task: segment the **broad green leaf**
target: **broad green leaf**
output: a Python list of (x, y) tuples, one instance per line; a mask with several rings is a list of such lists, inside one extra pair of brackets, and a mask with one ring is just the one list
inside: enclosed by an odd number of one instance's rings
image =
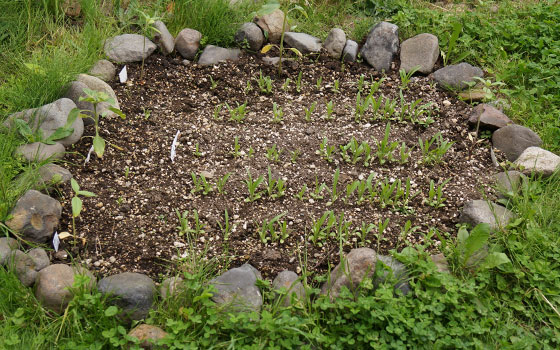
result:
[(123, 119), (127, 118), (126, 117), (126, 116), (120, 109), (112, 107), (109, 107), (109, 110), (113, 112)]
[(54, 131), (47, 139), (47, 141), (53, 141), (62, 139), (69, 136), (73, 133), (74, 129), (70, 128), (62, 127), (64, 128), (59, 128)]
[(490, 269), (498, 266), (504, 264), (512, 262), (509, 259), (506, 254), (499, 252), (493, 252), (488, 255), (480, 267), (480, 269)]
[(71, 186), (74, 192), (76, 193), (80, 192), (80, 187), (76, 180), (73, 177), (71, 180)]
[(117, 315), (118, 311), (118, 308), (115, 306), (109, 306), (105, 311), (105, 316), (110, 317)]
[(267, 44), (269, 45), (265, 45), (261, 50), (261, 53), (265, 54), (266, 53), (272, 49), (275, 45), (271, 44)]
[(77, 108), (75, 108), (71, 110), (68, 115), (67, 120), (65, 127), (68, 128), (70, 128), (77, 118), (80, 117), (81, 110)]
[(39, 65), (35, 64), (28, 63), (24, 63), (24, 64), (28, 69), (34, 73), (40, 74), (43, 75), (45, 74), (44, 68), (43, 70)]
[(260, 16), (269, 14), (280, 8), (280, 4), (279, 3), (275, 1), (272, 1), (262, 6), (257, 13)]
[(79, 191), (78, 194), (86, 197), (95, 197), (96, 195), (95, 193), (88, 191)]
[(488, 240), (490, 232), (490, 225), (485, 223), (481, 223), (476, 226), (471, 232), (469, 236), (465, 242), (465, 246), (464, 261), (467, 261), (470, 256), (484, 246)]
[(465, 242), (467, 239), (469, 235), (467, 228), (461, 227), (458, 232), (457, 235), (457, 241), (459, 246), (462, 247), (463, 247)]
[(298, 5), (294, 5), (292, 9), (292, 10), (296, 10), (300, 12), (300, 13), (304, 15), (304, 17), (308, 18), (308, 16), (306, 12), (303, 7), (302, 7)]
[(98, 133), (93, 139), (93, 144), (94, 150), (98, 157), (101, 158), (102, 158), (105, 150), (105, 141)]
[(71, 202), (72, 208), (72, 214), (74, 218), (78, 217), (79, 216), (82, 209), (82, 201), (79, 197), (75, 196), (77, 197), (73, 197)]
[(22, 136), (28, 140), (33, 136), (33, 133), (27, 122), (23, 120), (19, 119), (15, 119), (14, 121), (16, 128), (21, 135)]

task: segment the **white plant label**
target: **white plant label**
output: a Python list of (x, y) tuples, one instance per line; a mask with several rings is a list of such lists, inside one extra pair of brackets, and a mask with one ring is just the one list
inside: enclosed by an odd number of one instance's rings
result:
[(127, 80), (128, 79), (127, 74), (127, 68), (125, 65), (124, 67), (119, 74), (119, 77), (120, 83), (125, 83)]
[(174, 138), (173, 142), (171, 146), (171, 152), (170, 157), (173, 164), (176, 154), (176, 147), (178, 140), (178, 138), (180, 134), (180, 130), (178, 130)]
[(53, 247), (56, 253), (57, 251), (58, 253), (60, 241), (59, 236), (57, 232), (55, 232), (53, 239)]
[(94, 146), (92, 145), (88, 152), (87, 156), (85, 160), (84, 165), (88, 163), (90, 160), (91, 155), (94, 150)]

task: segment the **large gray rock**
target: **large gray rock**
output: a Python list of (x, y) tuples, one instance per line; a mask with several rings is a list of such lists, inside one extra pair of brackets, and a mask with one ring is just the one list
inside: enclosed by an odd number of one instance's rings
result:
[(44, 165), (39, 169), (40, 185), (50, 186), (54, 184), (68, 183), (71, 179), (73, 177), (71, 173), (66, 169), (54, 163), (49, 163), (51, 164)]
[(26, 144), (18, 147), (15, 151), (15, 156), (21, 156), (27, 160), (31, 162), (40, 162), (49, 159), (63, 159), (65, 152), (65, 147), (61, 144), (57, 142), (53, 145), (49, 145), (38, 142), (34, 142), (36, 143)]
[(346, 35), (342, 29), (337, 28), (333, 28), (329, 33), (324, 43), (324, 47), (328, 55), (333, 58), (337, 59), (337, 60), (341, 58), (347, 40)]
[(207, 45), (200, 56), (198, 62), (199, 65), (213, 65), (227, 60), (236, 61), (238, 60), (241, 53), (240, 49), (228, 49), (211, 45)]
[(183, 279), (179, 276), (175, 276), (175, 277), (168, 278), (164, 280), (161, 284), (160, 289), (160, 294), (163, 300), (169, 296), (173, 296), (181, 291), (181, 287), (183, 283)]
[(560, 157), (553, 153), (538, 147), (527, 147), (514, 163), (518, 166), (522, 167), (525, 174), (535, 174), (547, 177), (560, 170)]
[(408, 282), (409, 277), (406, 269), (405, 265), (390, 256), (386, 256), (377, 254), (377, 260), (382, 262), (386, 268), (384, 271), (383, 276), (378, 277), (374, 282), (377, 285), (385, 282), (392, 279), (395, 283), (394, 288), (400, 290), (403, 295), (407, 295), (410, 291), (410, 286)]
[(483, 77), (483, 71), (479, 68), (463, 62), (456, 65), (450, 65), (442, 68), (434, 72), (433, 76), (436, 81), (445, 88), (456, 90), (461, 90), (466, 88), (469, 86), (467, 83), (473, 82), (475, 77)]
[(343, 61), (348, 62), (355, 62), (357, 58), (358, 52), (358, 43), (352, 40), (348, 39), (344, 47), (342, 55)]
[(241, 27), (236, 33), (234, 38), (238, 45), (242, 47), (248, 46), (249, 49), (255, 51), (259, 51), (262, 47), (265, 40), (262, 30), (254, 23), (250, 22), (248, 23), (244, 23)]
[(202, 37), (202, 34), (194, 29), (187, 28), (180, 31), (175, 39), (175, 50), (184, 58), (189, 60), (193, 60), (197, 53), (200, 46), (200, 41)]
[(14, 250), (18, 249), (18, 241), (10, 237), (0, 237), (0, 265), (4, 265), (7, 261), (9, 257)]
[(275, 290), (283, 292), (281, 304), (287, 307), (291, 305), (292, 301), (305, 301), (306, 295), (305, 288), (299, 280), (299, 276), (295, 272), (284, 270), (278, 274), (276, 278), (272, 281), (272, 286)]
[[(268, 38), (269, 42), (274, 43), (278, 43), (280, 42), (283, 25), (284, 18), (284, 14), (282, 10), (278, 9), (271, 13), (255, 18), (254, 21), (262, 30)], [(286, 25), (286, 29), (287, 31), (290, 25)]]
[(494, 181), (497, 189), (499, 198), (509, 198), (520, 190), (523, 182), (526, 181), (526, 177), (518, 171), (512, 170), (509, 171), (501, 172), (493, 176)]
[(245, 264), (240, 267), (231, 269), (227, 271), (223, 274), (211, 280), (210, 284), (216, 288), (216, 291), (212, 298), (213, 301), (224, 307), (229, 311), (237, 312), (242, 311), (252, 311), (259, 312), (262, 305), (262, 296), (259, 289), (256, 285), (256, 280), (262, 278), (260, 272), (249, 264)]
[(514, 216), (512, 212), (505, 208), (494, 203), (483, 200), (473, 200), (465, 203), (459, 218), (459, 223), (467, 223), (473, 226), (473, 227), (481, 223), (489, 224), (491, 229), (494, 230), (505, 227)]
[(123, 34), (107, 39), (105, 42), (104, 47), (104, 51), (109, 60), (119, 63), (126, 63), (139, 62), (146, 58), (156, 50), (157, 46), (145, 36), (137, 34)]
[(541, 146), (542, 142), (541, 138), (529, 128), (514, 124), (512, 125), (508, 125), (499, 129), (493, 133), (492, 138), (493, 146), (503, 152), (509, 161), (515, 161), (520, 156), (523, 151), (529, 147), (537, 147)]
[(89, 70), (88, 74), (92, 76), (96, 77), (106, 82), (112, 81), (116, 75), (116, 68), (114, 64), (107, 60), (103, 59), (96, 62), (93, 67)]
[(431, 255), (430, 258), (431, 260), (435, 265), (438, 271), (442, 273), (450, 273), (449, 265), (446, 258), (443, 253), (438, 253), (440, 254)]
[(142, 274), (127, 272), (103, 278), (98, 282), (98, 290), (104, 294), (110, 294), (116, 297), (115, 303), (123, 309), (126, 318), (133, 320), (139, 320), (146, 317), (154, 301), (156, 287), (153, 281), (147, 276)]
[(10, 214), (11, 218), (6, 221), (6, 225), (11, 229), (21, 234), (24, 239), (39, 243), (47, 243), (50, 239), (59, 223), (62, 209), (61, 204), (56, 200), (35, 190), (29, 190), (18, 200), (15, 207)]
[(37, 273), (35, 263), (33, 259), (27, 254), (19, 250), (14, 250), (8, 258), (7, 264), (10, 270), (14, 271), (15, 274), (24, 286), (29, 287), (33, 285), (37, 277)]
[(377, 256), (376, 252), (369, 248), (359, 248), (355, 249), (352, 249), (343, 261), (336, 266), (331, 272), (328, 280), (323, 285), (321, 289), (321, 295), (329, 295), (331, 299), (338, 297), (343, 287), (347, 288), (352, 292), (354, 292), (363, 280), (372, 276), (375, 271)]
[(161, 349), (155, 345), (158, 341), (166, 337), (168, 334), (160, 328), (156, 326), (144, 324), (140, 324), (129, 332), (128, 335), (139, 340), (140, 349), (141, 348), (145, 350)]
[[(68, 115), (72, 109), (76, 108), (76, 104), (71, 100), (67, 98), (62, 98), (39, 108), (30, 109), (13, 114), (8, 119), (7, 124), (12, 124), (14, 119), (22, 119), (28, 123), (32, 130), (40, 129), (45, 139), (52, 135), (58, 128), (65, 127), (68, 119)], [(84, 127), (83, 121), (78, 117), (70, 126), (73, 130), (72, 134), (62, 139), (54, 140), (66, 146), (71, 145), (79, 141), (83, 135)]]
[(320, 39), (317, 38), (305, 33), (290, 32), (286, 32), (284, 38), (285, 43), (290, 47), (296, 48), (298, 50), (303, 54), (316, 53), (320, 51), (322, 46)]
[(154, 35), (154, 41), (164, 55), (167, 55), (173, 52), (175, 44), (173, 36), (171, 35), (166, 26), (162, 21), (159, 20), (154, 23), (154, 27), (157, 31)]
[(468, 122), (475, 127), (480, 119), (480, 128), (484, 129), (495, 130), (506, 126), (513, 123), (505, 114), (494, 107), (488, 104), (478, 104), (473, 110), (470, 116)]
[(45, 307), (57, 312), (62, 313), (72, 298), (73, 296), (70, 290), (74, 283), (76, 275), (84, 275), (90, 278), (90, 282), (83, 287), (91, 290), (95, 284), (95, 277), (87, 270), (81, 267), (77, 267), (73, 268), (67, 265), (61, 264), (54, 264), (43, 269), (39, 272), (36, 284), (35, 296)]
[(404, 69), (408, 73), (416, 67), (419, 66), (418, 72), (425, 74), (431, 73), (436, 62), (439, 56), (439, 44), (437, 36), (427, 33), (422, 33), (406, 40), (401, 45), (400, 59), (401, 61), (400, 69)]
[(40, 271), (50, 265), (50, 260), (46, 252), (43, 248), (35, 248), (31, 250), (26, 253), (30, 256), (33, 261), (35, 265), (35, 269), (36, 271)]
[(391, 64), (399, 49), (398, 27), (394, 24), (386, 22), (381, 22), (373, 27), (369, 33), (366, 42), (362, 48), (361, 55), (368, 63), (378, 71), (389, 71), (391, 68)]

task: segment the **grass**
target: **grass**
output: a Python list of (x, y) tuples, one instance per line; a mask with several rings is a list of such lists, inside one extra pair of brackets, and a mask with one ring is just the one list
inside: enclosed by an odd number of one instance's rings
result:
[[(261, 348), (389, 348), (400, 349), (469, 348), (554, 349), (560, 347), (560, 237), (560, 219), (560, 175), (544, 180), (534, 179), (506, 204), (518, 217), (513, 223), (490, 238), (490, 249), (506, 253), (511, 262), (492, 269), (475, 271), (462, 265), (454, 238), (443, 236), (441, 249), (449, 258), (454, 275), (440, 274), (429, 261), (426, 248), (433, 244), (428, 236), (423, 244), (410, 247), (394, 255), (409, 266), (412, 292), (406, 297), (395, 298), (391, 284), (374, 289), (371, 281), (365, 280), (357, 298), (348, 293), (335, 303), (316, 296), (323, 277), (303, 275), (310, 299), (292, 308), (280, 308), (275, 301), (275, 294), (265, 282), (262, 287), (265, 304), (258, 323), (251, 314), (224, 315), (211, 302), (207, 281), (221, 271), (216, 262), (191, 261), (182, 263), (185, 288), (180, 294), (157, 303), (146, 322), (163, 327), (171, 335), (165, 342), (171, 349), (204, 348), (256, 349)], [(544, 140), (544, 147), (556, 153), (560, 152), (560, 104), (558, 68), (560, 53), (560, 10), (555, 1), (525, 2), (520, 1), (466, 2), (471, 9), (459, 12), (455, 3), (439, 6), (430, 2), (397, 0), (368, 1), (298, 0), (309, 16), (292, 15), (296, 29), (324, 39), (332, 26), (342, 27), (351, 39), (361, 42), (371, 26), (381, 19), (389, 19), (399, 25), (401, 40), (423, 32), (438, 33), (441, 48), (446, 48), (455, 21), (462, 23), (463, 29), (457, 41), (456, 54), (468, 52), (467, 61), (485, 68), (491, 80), (506, 83), (503, 87), (496, 86), (494, 93), (510, 103), (506, 113), (519, 123), (534, 129)], [(63, 94), (65, 85), (77, 74), (85, 72), (102, 53), (102, 39), (120, 31), (113, 18), (100, 15), (94, 0), (81, 0), (85, 15), (83, 25), (74, 25), (55, 7), (56, 1), (0, 0), (0, 121), (12, 112), (52, 102)], [(128, 327), (112, 316), (113, 310), (100, 294), (79, 290), (65, 317), (44, 310), (35, 299), (31, 290), (22, 286), (13, 274), (0, 267), (0, 349), (116, 349), (128, 341), (124, 335)], [(229, 9), (226, 0), (175, 0), (174, 15), (166, 19), (172, 34), (190, 26), (204, 34), (204, 44), (231, 45), (235, 29), (261, 4), (248, 3)], [(34, 182), (39, 164), (32, 164), (13, 158), (13, 150), (24, 141), (13, 131), (2, 128), (0, 132), (0, 220), (4, 220), (15, 202)], [(152, 13), (165, 14), (169, 1), (161, 0), (149, 4)], [(301, 258), (301, 269), (306, 272), (305, 253)]]

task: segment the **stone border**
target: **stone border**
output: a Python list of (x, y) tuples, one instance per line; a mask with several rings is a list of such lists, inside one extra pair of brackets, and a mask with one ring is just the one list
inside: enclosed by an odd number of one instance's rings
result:
[[(4, 237), (0, 239), (0, 264), (9, 266), (25, 286), (36, 286), (35, 296), (48, 308), (58, 312), (62, 312), (72, 297), (68, 290), (77, 274), (85, 274), (91, 277), (90, 289), (96, 287), (103, 293), (113, 293), (120, 297), (117, 304), (124, 310), (123, 317), (133, 320), (140, 320), (146, 317), (156, 296), (156, 285), (148, 276), (127, 272), (103, 278), (96, 283), (94, 275), (84, 268), (59, 264), (51, 265), (44, 248), (36, 248), (24, 253), (15, 239)], [(560, 169), (560, 157), (541, 148), (542, 140), (530, 129), (515, 124), (502, 112), (490, 104), (480, 104), (474, 108), (468, 122), (478, 130), (483, 129), (493, 131), (492, 144), (522, 171), (509, 170), (495, 175), (499, 197), (509, 197), (529, 175), (548, 177)], [(400, 68), (408, 72), (418, 69), (422, 74), (430, 74), (439, 56), (439, 45), (437, 36), (426, 33), (420, 34), (399, 43), (397, 25), (382, 21), (372, 28), (360, 53), (361, 57), (377, 71), (395, 69), (394, 59), (400, 50)], [(154, 24), (159, 32), (152, 40), (137, 34), (124, 34), (106, 40), (104, 47), (106, 56), (114, 62), (125, 63), (142, 61), (158, 48), (165, 56), (175, 51), (184, 58), (183, 64), (190, 64), (199, 51), (202, 34), (186, 27), (174, 39), (163, 22), (159, 21)], [(115, 78), (117, 68), (108, 60), (100, 60), (89, 71), (90, 75), (82, 74), (71, 84), (65, 97), (43, 107), (16, 113), (6, 121), (11, 125), (13, 118), (21, 118), (39, 127), (36, 116), (44, 122), (39, 126), (47, 137), (60, 127), (64, 126), (69, 112), (74, 108), (91, 109), (91, 105), (79, 100), (85, 88), (105, 92), (116, 100), (116, 95), (106, 82)], [(353, 291), (364, 277), (373, 275), (378, 260), (388, 267), (385, 276), (374, 281), (376, 285), (392, 277), (396, 282), (395, 289), (406, 295), (409, 291), (406, 267), (391, 257), (379, 255), (369, 247), (352, 250), (331, 273), (327, 282), (322, 286), (321, 293), (335, 299), (344, 285)], [(61, 206), (58, 201), (35, 190), (30, 190), (19, 199), (6, 225), (26, 239), (38, 243), (46, 243), (51, 240), (61, 215)], [(217, 289), (212, 300), (227, 307), (232, 311), (261, 311), (262, 297), (255, 281), (262, 278), (261, 273), (250, 264), (229, 270), (209, 282)], [(348, 39), (341, 29), (333, 28), (323, 44), (319, 39), (304, 33), (285, 32), (285, 42), (303, 53), (312, 54), (323, 53), (334, 59), (354, 63), (358, 57), (358, 43)], [(239, 45), (258, 52), (265, 43), (265, 31), (272, 43), (279, 41), (284, 14), (280, 9), (270, 14), (255, 18), (254, 22), (243, 24), (234, 37)], [(495, 230), (505, 226), (515, 215), (503, 206), (484, 200), (466, 201), (458, 221), (474, 225), (485, 223)], [(15, 152), (30, 161), (64, 157), (65, 147), (80, 141), (83, 133), (83, 121), (79, 118), (71, 125), (75, 132), (51, 146), (37, 143), (22, 146)], [(477, 77), (483, 77), (483, 70), (465, 63), (440, 68), (431, 75), (443, 87), (459, 91), (464, 89)], [(305, 298), (305, 290), (297, 273), (283, 270), (274, 280), (272, 286), (284, 296), (282, 304), (287, 306)], [(241, 54), (241, 50), (207, 45), (198, 59), (198, 65), (210, 65), (229, 60), (236, 61)], [(41, 183), (38, 188), (51, 184), (54, 180), (69, 182), (72, 175), (65, 169), (53, 163), (41, 169)], [(163, 338), (166, 333), (157, 327), (142, 325), (130, 332), (142, 340)], [(164, 298), (181, 290), (182, 277), (171, 277), (161, 283), (159, 294)], [(443, 253), (430, 257), (440, 272), (449, 272)], [(264, 64), (277, 64), (278, 58), (263, 57)], [(474, 102), (477, 98), (471, 94), (461, 94)], [(108, 111), (108, 105), (100, 105), (102, 111)]]

